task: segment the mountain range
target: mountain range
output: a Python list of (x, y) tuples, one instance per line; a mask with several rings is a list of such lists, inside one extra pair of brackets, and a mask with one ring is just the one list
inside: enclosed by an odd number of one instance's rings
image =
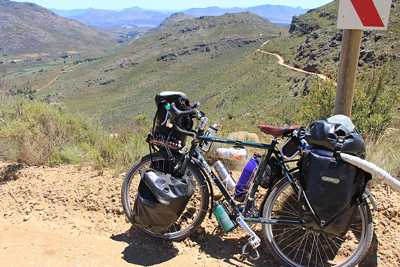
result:
[(58, 51), (69, 51), (73, 50), (77, 51), (115, 47), (116, 41), (116, 37), (101, 31), (97, 30), (92, 27), (80, 22), (62, 17), (42, 7), (32, 3), (19, 3), (7, 0), (0, 0), (0, 23), (1, 27), (0, 38), (0, 50), (4, 53), (16, 54), (27, 53), (40, 53)]
[[(142, 9), (139, 7), (133, 7), (117, 11), (94, 9), (72, 10), (60, 10), (52, 9), (52, 11), (62, 16), (82, 22), (88, 25), (97, 26), (123, 26), (146, 27), (156, 27), (172, 14), (158, 11), (151, 11)], [(187, 10), (185, 10), (178, 12), (197, 17), (204, 16), (220, 16), (226, 13), (238, 13), (248, 11), (261, 16), (269, 20), (274, 23), (279, 23), (290, 24), (292, 17), (305, 13), (308, 9), (303, 9), (299, 7), (295, 8), (281, 5), (261, 5), (259, 6), (244, 8), (222, 8), (218, 7), (198, 8), (194, 8)]]

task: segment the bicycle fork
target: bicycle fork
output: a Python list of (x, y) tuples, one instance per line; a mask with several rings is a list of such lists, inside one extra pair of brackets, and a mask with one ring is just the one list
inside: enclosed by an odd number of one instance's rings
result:
[[(242, 218), (242, 217), (238, 216), (236, 220), (251, 236), (246, 244), (243, 246), (242, 251), (242, 255), (243, 255), (247, 254), (250, 259), (252, 260), (256, 260), (260, 258), (259, 252), (258, 252), (257, 248), (260, 244), (261, 240), (260, 239), (250, 228)], [(245, 251), (248, 245), (251, 245), (252, 249), (253, 248), (256, 253), (256, 257), (253, 257)]]

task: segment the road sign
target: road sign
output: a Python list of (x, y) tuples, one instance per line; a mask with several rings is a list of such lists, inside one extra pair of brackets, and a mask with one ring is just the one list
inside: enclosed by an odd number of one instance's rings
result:
[(373, 30), (386, 30), (388, 25), (390, 11), (392, 0), (340, 0), (339, 9), (338, 22), (337, 26), (341, 29), (350, 29)]

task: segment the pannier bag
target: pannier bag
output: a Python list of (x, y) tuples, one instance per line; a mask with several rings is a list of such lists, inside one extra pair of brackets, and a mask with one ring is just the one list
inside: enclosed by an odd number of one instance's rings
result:
[(358, 206), (361, 202), (361, 198), (364, 188), (364, 171), (348, 163), (338, 160), (333, 157), (334, 152), (314, 149), (310, 151), (304, 151), (299, 162), (301, 171), (300, 175), (301, 179), (301, 185), (304, 191), (300, 193), (300, 199), (298, 208), (300, 221), (304, 223), (306, 228), (316, 231), (339, 236), (345, 235), (349, 228), (357, 212)]
[(195, 193), (196, 181), (185, 175), (181, 178), (176, 178), (168, 174), (150, 168), (146, 168), (139, 171), (142, 179), (141, 179), (134, 205), (133, 212), (133, 223), (138, 226), (159, 235), (166, 233), (169, 229), (181, 215), (185, 209), (185, 207), (191, 197)]
[(350, 130), (342, 124), (338, 123), (331, 123), (327, 121), (320, 120), (315, 122), (306, 130), (305, 135), (305, 139), (307, 143), (315, 148), (323, 149), (331, 151), (338, 151), (360, 157), (365, 158), (366, 153), (366, 149), (364, 141), (361, 135), (357, 131), (356, 129)]
[(170, 106), (173, 102), (178, 110), (185, 111), (190, 109), (190, 102), (188, 97), (184, 93), (180, 92), (163, 92), (156, 95), (155, 100), (157, 108), (153, 124), (153, 131), (152, 136), (150, 142), (159, 145), (167, 145), (173, 149), (180, 149), (184, 147), (186, 143), (187, 136), (172, 129), (174, 124), (180, 128), (184, 130), (188, 131), (192, 129), (193, 123), (192, 118), (188, 115), (184, 115), (179, 118), (174, 118), (169, 111)]
[[(315, 121), (305, 132), (305, 141), (311, 146), (310, 150), (304, 150), (299, 162), (300, 176), (300, 181), (303, 191), (300, 191), (299, 208), (298, 206), (300, 220), (304, 223), (306, 228), (321, 232), (338, 236), (342, 236), (346, 234), (357, 212), (359, 203), (362, 203), (362, 195), (365, 189), (366, 181), (367, 176), (364, 171), (350, 164), (340, 160), (340, 153), (342, 152), (365, 158), (365, 144), (363, 139), (352, 124), (349, 118), (342, 115), (327, 119), (329, 121)], [(340, 123), (342, 121), (346, 122), (344, 124)]]

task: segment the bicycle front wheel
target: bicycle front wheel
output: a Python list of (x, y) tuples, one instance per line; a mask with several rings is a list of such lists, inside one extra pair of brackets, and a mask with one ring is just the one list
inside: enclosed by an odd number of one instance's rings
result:
[[(148, 235), (162, 239), (173, 240), (180, 240), (190, 235), (200, 226), (206, 215), (209, 203), (209, 192), (203, 176), (196, 165), (189, 162), (187, 166), (187, 170), (185, 174), (196, 181), (196, 188), (195, 192), (187, 204), (185, 209), (181, 216), (177, 220), (168, 230), (166, 234), (160, 235), (156, 234), (147, 229), (135, 226), (140, 231)], [(139, 172), (140, 169), (151, 167), (160, 170), (165, 170), (165, 166), (167, 165), (165, 158), (158, 154), (154, 153), (145, 156), (138, 160), (130, 169), (127, 173), (122, 185), (121, 194), (122, 204), (126, 215), (132, 223), (133, 209), (134, 203), (141, 178)]]
[[(349, 230), (343, 238), (338, 237), (315, 232), (299, 226), (266, 224), (263, 225), (263, 231), (267, 245), (272, 254), (283, 264), (287, 266), (354, 266), (360, 262), (368, 251), (372, 240), (373, 232), (372, 217), (368, 204), (363, 204), (359, 206), (357, 215)], [(272, 188), (270, 194), (267, 199), (261, 216), (266, 219), (298, 220), (298, 200), (295, 193), (288, 180), (283, 179)]]

